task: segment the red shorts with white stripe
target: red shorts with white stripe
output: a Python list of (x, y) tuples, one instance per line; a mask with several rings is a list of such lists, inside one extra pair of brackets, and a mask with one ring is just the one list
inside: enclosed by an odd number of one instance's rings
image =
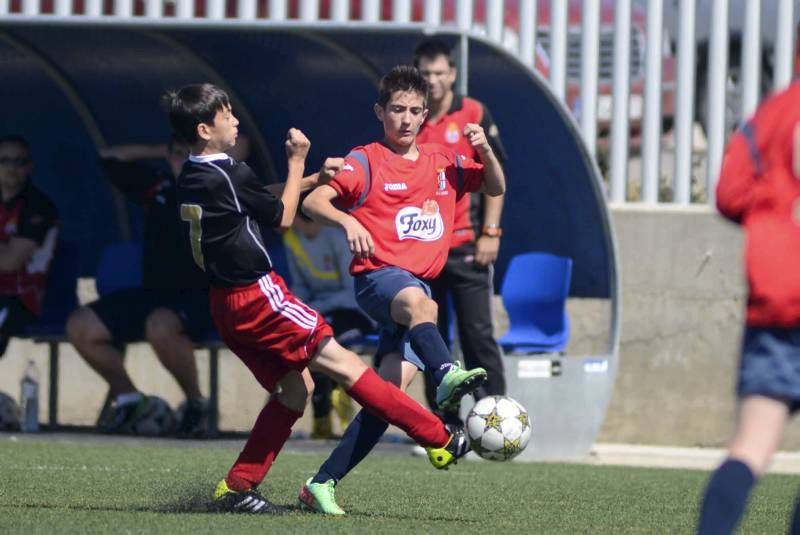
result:
[(223, 341), (248, 367), (263, 387), (273, 392), (276, 385), (289, 370), (301, 371), (308, 366), (310, 359), (315, 355), (322, 340), (333, 335), (332, 329), (320, 314), (293, 296), (280, 276), (272, 272), (250, 285), (230, 288), (211, 287), (210, 292), (210, 303), (211, 315)]

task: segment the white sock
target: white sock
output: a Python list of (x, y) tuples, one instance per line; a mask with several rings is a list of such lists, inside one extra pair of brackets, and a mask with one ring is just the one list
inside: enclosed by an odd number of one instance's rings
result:
[(118, 407), (121, 406), (137, 403), (143, 398), (143, 394), (139, 392), (135, 391), (118, 395), (116, 399), (116, 404)]

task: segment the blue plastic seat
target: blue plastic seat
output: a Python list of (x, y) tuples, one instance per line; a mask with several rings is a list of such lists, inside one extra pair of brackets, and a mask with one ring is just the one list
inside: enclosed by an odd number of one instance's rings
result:
[(569, 320), (566, 310), (566, 302), (569, 292), (573, 259), (540, 252), (533, 252), (518, 255), (512, 258), (506, 273), (501, 290), (502, 298), (509, 317), (510, 328), (507, 334), (498, 341), (506, 352), (538, 353), (563, 351), (568, 343), (570, 329)]
[(98, 295), (103, 296), (121, 289), (139, 287), (142, 282), (142, 250), (141, 245), (135, 242), (127, 241), (123, 242), (115, 242), (105, 247), (100, 257), (95, 276)]

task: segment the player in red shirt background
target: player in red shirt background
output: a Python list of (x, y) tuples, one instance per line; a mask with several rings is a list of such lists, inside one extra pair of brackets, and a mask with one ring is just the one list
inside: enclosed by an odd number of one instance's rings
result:
[[(303, 204), (304, 211), (318, 221), (343, 227), (354, 257), (351, 265), (358, 305), (380, 325), (380, 340), (376, 357), (380, 375), (406, 390), (418, 370), (430, 370), (437, 384), (437, 404), (446, 409), (457, 407), (462, 396), (480, 386), (486, 377), (484, 369), (463, 370), (453, 363), (448, 349), (436, 327), (437, 305), (431, 298), (426, 280), (437, 277), (446, 262), (452, 235), (457, 199), (470, 191), (482, 191), (490, 195), (501, 195), (506, 188), (503, 171), (480, 125), (471, 123), (464, 126), (463, 134), (482, 157), (483, 165), (438, 144), (416, 144), (417, 133), (428, 112), (428, 84), (417, 68), (401, 65), (393, 69), (381, 80), (375, 112), (384, 129), (384, 140), (352, 149), (342, 169), (329, 184), (322, 185), (312, 192)], [(348, 427), (339, 445), (314, 477), (301, 488), (300, 501), (311, 509), (328, 514), (345, 514), (334, 500), (334, 486), (376, 445), (388, 424), (362, 410)], [(436, 458), (429, 449), (428, 458), (436, 465)]]
[[(765, 471), (782, 438), (785, 427), (800, 407), (800, 83), (796, 79), (789, 88), (767, 99), (748, 122), (730, 138), (717, 189), (717, 206), (722, 215), (743, 227), (746, 236), (745, 259), (748, 288), (746, 323), (742, 345), (737, 389), (738, 403), (736, 430), (728, 445), (727, 458), (710, 478), (701, 509), (698, 531), (702, 535), (732, 533), (744, 513), (750, 492)], [(795, 507), (789, 533), (800, 533), (800, 500)]]

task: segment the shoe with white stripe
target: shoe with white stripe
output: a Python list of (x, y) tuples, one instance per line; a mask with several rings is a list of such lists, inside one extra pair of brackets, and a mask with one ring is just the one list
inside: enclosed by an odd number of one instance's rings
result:
[(275, 504), (269, 501), (255, 489), (241, 492), (234, 491), (229, 488), (224, 478), (217, 486), (214, 495), (214, 501), (215, 509), (220, 512), (254, 514), (263, 514), (282, 515), (288, 513), (289, 509), (283, 506)]

